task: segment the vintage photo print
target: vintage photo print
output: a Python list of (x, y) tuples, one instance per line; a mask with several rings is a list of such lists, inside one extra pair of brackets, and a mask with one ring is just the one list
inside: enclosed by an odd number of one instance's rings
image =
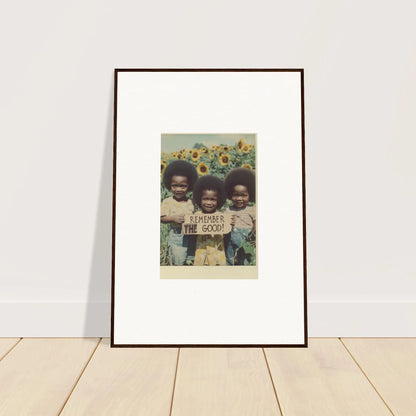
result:
[(257, 211), (256, 188), (256, 152), (257, 138), (255, 133), (218, 134), (181, 134), (161, 134), (160, 229), (160, 278), (168, 279), (257, 279), (257, 240), (256, 225)]

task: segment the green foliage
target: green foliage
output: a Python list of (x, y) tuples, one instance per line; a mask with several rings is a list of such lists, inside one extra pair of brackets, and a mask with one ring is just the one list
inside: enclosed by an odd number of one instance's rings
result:
[(160, 227), (160, 265), (169, 265), (168, 246), (167, 246), (169, 231), (170, 227), (169, 224), (162, 224), (161, 222)]
[(255, 235), (252, 231), (243, 243), (241, 249), (244, 250), (244, 256), (246, 260), (247, 260), (249, 264), (247, 265), (255, 265), (256, 263), (256, 239)]

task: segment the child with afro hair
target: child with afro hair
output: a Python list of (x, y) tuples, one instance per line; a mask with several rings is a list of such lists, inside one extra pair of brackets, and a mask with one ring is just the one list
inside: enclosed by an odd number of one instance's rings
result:
[[(256, 210), (254, 206), (249, 206), (249, 202), (255, 202), (255, 176), (251, 170), (246, 168), (237, 168), (230, 171), (227, 175), (224, 182), (227, 196), (233, 204), (224, 211), (231, 214), (231, 220), (232, 230), (226, 241), (226, 253), (227, 265), (237, 265), (236, 255), (239, 250), (251, 231), (255, 232), (256, 218)], [(244, 264), (248, 264), (247, 260), (244, 260)]]
[[(226, 196), (223, 183), (218, 177), (208, 175), (199, 178), (194, 187), (193, 198), (195, 204), (200, 208), (202, 213), (209, 214), (214, 213), (223, 206), (226, 200)], [(213, 266), (217, 265), (226, 266), (226, 260), (223, 236), (216, 233), (216, 235), (197, 235), (196, 244), (196, 248), (194, 266), (202, 266), (206, 265)]]
[(182, 226), (185, 214), (194, 214), (194, 207), (192, 201), (187, 196), (187, 192), (192, 191), (194, 185), (198, 176), (195, 167), (186, 161), (180, 160), (175, 160), (168, 165), (163, 174), (163, 182), (166, 188), (172, 191), (173, 196), (162, 200), (160, 218), (162, 223), (169, 223), (171, 226), (168, 239), (168, 251), (171, 265), (184, 265), (187, 258), (192, 257), (192, 241), (191, 236), (182, 234)]

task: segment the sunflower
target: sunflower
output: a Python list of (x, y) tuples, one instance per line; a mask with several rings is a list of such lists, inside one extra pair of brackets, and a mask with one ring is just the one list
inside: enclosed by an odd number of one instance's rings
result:
[(199, 159), (200, 155), (200, 151), (198, 150), (193, 150), (192, 154), (191, 156), (193, 161), (197, 161)]
[(204, 147), (200, 149), (200, 152), (204, 154), (206, 154), (210, 151), (205, 147)]
[(223, 146), (223, 150), (226, 152), (228, 152), (230, 150), (230, 146)]
[(209, 156), (210, 159), (213, 159), (214, 158), (214, 154), (212, 153), (210, 153)]
[(178, 152), (177, 155), (177, 159), (184, 159), (184, 157), (182, 153), (180, 152)]
[(212, 145), (211, 148), (213, 150), (217, 150), (218, 148), (218, 146), (216, 145)]
[(189, 149), (188, 152), (190, 155), (193, 151), (193, 149)]
[(242, 163), (241, 168), (246, 168), (250, 170), (253, 170), (253, 167), (249, 164), (243, 164)]
[(230, 161), (230, 156), (228, 154), (224, 154), (220, 156), (219, 161), (222, 166), (227, 166)]
[(238, 141), (237, 145), (238, 149), (242, 149), (245, 144), (244, 140), (242, 138)]
[(161, 174), (163, 174), (165, 169), (166, 169), (167, 164), (165, 160), (162, 160), (161, 163)]
[(207, 165), (205, 163), (201, 162), (198, 166), (197, 168), (197, 172), (201, 175), (206, 175), (208, 173), (209, 169)]
[(248, 154), (250, 150), (249, 145), (245, 144), (242, 148), (243, 152), (247, 154), (247, 152)]

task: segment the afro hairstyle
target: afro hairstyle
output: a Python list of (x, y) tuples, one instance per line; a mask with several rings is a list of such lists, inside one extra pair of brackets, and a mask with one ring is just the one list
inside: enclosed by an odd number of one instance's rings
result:
[(195, 184), (193, 194), (193, 202), (201, 208), (201, 202), (202, 194), (204, 190), (210, 190), (217, 191), (217, 209), (220, 209), (224, 204), (226, 200), (226, 196), (223, 181), (219, 178), (211, 175), (207, 175), (199, 178)]
[(227, 175), (224, 181), (225, 189), (227, 197), (231, 199), (235, 185), (241, 185), (246, 186), (249, 196), (249, 202), (255, 202), (255, 176), (253, 172), (249, 169), (245, 168), (235, 168), (230, 171)]
[(176, 160), (168, 164), (163, 174), (163, 182), (166, 188), (170, 190), (171, 186), (172, 176), (183, 176), (187, 177), (188, 181), (188, 186), (189, 186), (188, 190), (191, 191), (195, 183), (198, 178), (197, 172), (194, 166), (188, 162), (181, 160)]

